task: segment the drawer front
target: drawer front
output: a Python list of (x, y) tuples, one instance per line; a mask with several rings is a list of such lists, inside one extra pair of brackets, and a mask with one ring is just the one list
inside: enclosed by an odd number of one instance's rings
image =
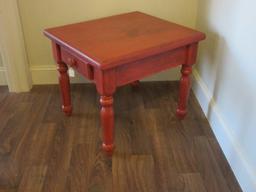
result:
[(70, 67), (71, 67), (78, 72), (84, 76), (91, 80), (93, 80), (93, 68), (90, 64), (89, 62), (83, 61), (72, 54), (68, 51), (62, 48), (61, 51), (61, 57), (62, 61), (68, 65)]

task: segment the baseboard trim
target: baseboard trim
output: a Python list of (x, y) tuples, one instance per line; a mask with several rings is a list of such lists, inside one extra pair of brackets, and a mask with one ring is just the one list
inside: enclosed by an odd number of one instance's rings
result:
[(6, 74), (5, 73), (5, 68), (4, 67), (0, 67), (0, 85), (2, 86), (3, 85), (7, 85), (6, 75), (5, 77)]
[[(56, 67), (55, 65), (41, 65), (43, 66), (37, 65), (39, 66), (33, 66), (30, 68), (32, 79), (32, 81), (34, 85), (47, 84), (57, 84), (58, 82), (58, 76), (57, 72)], [(162, 72), (157, 74), (153, 76), (148, 77), (142, 80), (143, 81), (164, 81), (169, 80), (173, 81), (174, 80), (178, 80), (180, 76), (180, 68), (177, 67), (177, 68)], [(73, 83), (88, 83), (91, 82), (86, 80), (78, 74), (76, 73), (75, 77), (70, 78), (72, 84)]]
[[(45, 65), (43, 66), (33, 66), (30, 68), (32, 79), (33, 85), (54, 84), (57, 84), (58, 82), (58, 77), (57, 70), (56, 66), (52, 65)], [(76, 73), (75, 77), (70, 78), (71, 83), (88, 83), (90, 82), (86, 80)]]
[(193, 79), (194, 79), (192, 88), (201, 106), (203, 111), (207, 118), (218, 141), (232, 169), (243, 191), (248, 192), (252, 192), (256, 191), (256, 176), (253, 166), (249, 164), (246, 158), (245, 154), (240, 145), (233, 135), (231, 131), (232, 129), (228, 127), (227, 123), (224, 120), (214, 99), (202, 78), (200, 76), (197, 70), (193, 70)]

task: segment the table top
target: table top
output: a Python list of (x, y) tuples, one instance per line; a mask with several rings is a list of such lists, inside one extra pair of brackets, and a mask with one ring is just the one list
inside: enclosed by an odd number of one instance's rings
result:
[(153, 55), (197, 42), (205, 38), (204, 34), (195, 30), (179, 25), (167, 21), (139, 12), (133, 12), (129, 13), (83, 22), (44, 30), (44, 34), (54, 41), (61, 45), (71, 49), (81, 56), (91, 60), (101, 68), (110, 68), (125, 63), (134, 61)]

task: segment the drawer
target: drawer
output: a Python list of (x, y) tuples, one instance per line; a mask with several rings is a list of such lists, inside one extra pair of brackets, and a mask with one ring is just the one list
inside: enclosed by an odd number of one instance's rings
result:
[(91, 80), (93, 80), (93, 68), (88, 61), (84, 61), (78, 58), (65, 49), (62, 48), (61, 51), (61, 57), (62, 61), (68, 65), (68, 66), (73, 68), (73, 69), (81, 74)]

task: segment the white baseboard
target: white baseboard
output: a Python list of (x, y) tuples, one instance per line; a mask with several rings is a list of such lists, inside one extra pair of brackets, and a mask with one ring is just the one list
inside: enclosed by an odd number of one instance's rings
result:
[(252, 170), (255, 170), (253, 165), (250, 165), (246, 159), (246, 155), (242, 149), (238, 141), (234, 137), (231, 131), (232, 130), (223, 119), (216, 103), (209, 90), (197, 71), (198, 70), (193, 70), (193, 77), (194, 79), (192, 88), (208, 120), (219, 143), (233, 171), (240, 185), (244, 192), (256, 192), (256, 173)]
[[(52, 65), (45, 65), (41, 66), (32, 66), (30, 69), (32, 77), (32, 81), (33, 85), (53, 84), (57, 84), (58, 82), (58, 75), (56, 66)], [(78, 74), (76, 73), (75, 77), (70, 78), (71, 83), (87, 83), (90, 81), (87, 81)]]
[(7, 85), (7, 79), (6, 81), (5, 71), (4, 67), (0, 67), (0, 85)]
[[(32, 77), (32, 81), (34, 85), (47, 84), (57, 84), (58, 82), (58, 76), (56, 68), (56, 66), (52, 65), (43, 65), (41, 66), (32, 66), (30, 69)], [(180, 76), (180, 68), (175, 68), (177, 69), (174, 69), (159, 73), (153, 76), (148, 77), (142, 80), (145, 81), (159, 81), (174, 80), (178, 80)], [(76, 76), (73, 78), (69, 78), (71, 79), (71, 83), (90, 83), (78, 74), (76, 72)]]

